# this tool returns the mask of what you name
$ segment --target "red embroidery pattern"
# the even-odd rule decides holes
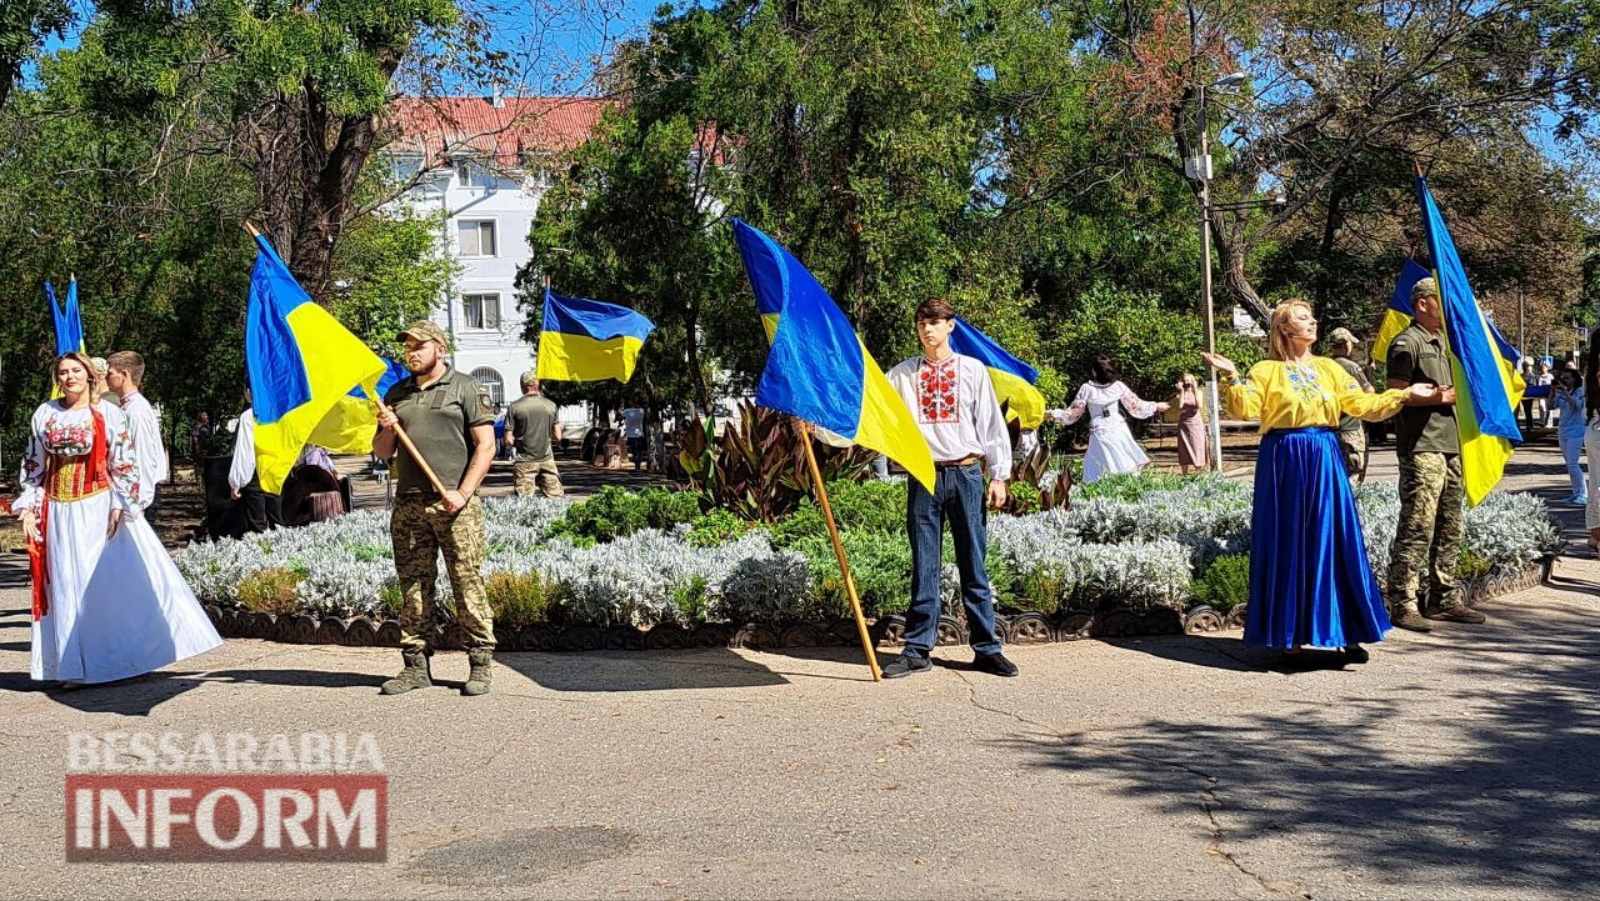
[[[960,421],[958,401],[958,371],[955,358],[939,364],[923,363],[918,372],[918,394],[920,423],[955,423]]]

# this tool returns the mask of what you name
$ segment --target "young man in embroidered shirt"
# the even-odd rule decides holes
[[[917,421],[935,459],[936,481],[932,494],[914,479],[908,479],[908,529],[913,547],[912,598],[906,617],[904,652],[883,669],[885,678],[897,678],[931,669],[929,654],[936,640],[939,615],[942,531],[945,521],[950,523],[976,669],[1001,676],[1017,676],[1017,667],[1003,656],[996,628],[994,600],[985,567],[986,529],[985,501],[997,508],[1005,504],[1011,467],[1011,446],[1004,417],[984,363],[955,353],[948,342],[954,327],[954,309],[945,301],[936,299],[923,302],[916,311],[916,329],[924,353],[895,366],[887,375]],[[985,467],[991,480],[985,490]]]
[[[128,427],[134,441],[139,480],[139,502],[147,519],[156,513],[157,486],[169,479],[169,460],[162,439],[158,414],[141,392],[145,364],[140,354],[132,351],[117,351],[107,358],[106,384],[115,395],[128,421]]]

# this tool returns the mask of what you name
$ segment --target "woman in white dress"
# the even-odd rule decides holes
[[[13,505],[27,534],[33,579],[31,678],[69,683],[98,683],[133,677],[219,646],[222,640],[141,513],[140,486],[133,441],[121,410],[93,394],[92,364],[87,356],[74,352],[58,359],[54,374],[62,396],[39,406],[32,418],[32,436],[22,464],[20,496]]]
[[[1137,472],[1150,461],[1132,436],[1122,411],[1140,420],[1167,411],[1169,404],[1144,401],[1119,380],[1114,365],[1108,356],[1101,354],[1093,359],[1092,381],[1082,386],[1069,408],[1049,411],[1049,416],[1059,423],[1069,426],[1087,413],[1090,417],[1090,439],[1083,466],[1083,482],[1092,483],[1107,475]]]

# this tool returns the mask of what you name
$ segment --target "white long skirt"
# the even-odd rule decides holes
[[[82,500],[50,503],[48,530],[48,613],[32,624],[31,676],[35,679],[98,683],[133,677],[215,648],[223,642],[149,524],[140,516],[126,515],[113,541],[104,539],[111,505],[109,491]]]
[[[1084,458],[1083,481],[1091,484],[1108,475],[1136,472],[1149,463],[1149,459],[1135,440],[1124,419],[1118,416],[1097,418],[1091,426],[1089,445]]]

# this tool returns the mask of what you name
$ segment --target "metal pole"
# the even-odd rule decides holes
[[[1205,86],[1201,84],[1199,96],[1200,126],[1200,151],[1198,173],[1201,183],[1200,201],[1201,207],[1202,270],[1202,292],[1204,327],[1207,352],[1216,354],[1215,328],[1212,290],[1211,229],[1209,217],[1209,172],[1208,131],[1205,115]],[[1222,472],[1222,454],[1218,376],[1215,368],[1209,367],[1209,422],[1211,449],[1210,460],[1212,471]]]
[[[1518,310],[1519,314],[1518,343],[1519,350],[1523,353],[1527,352],[1526,334],[1525,327],[1525,294],[1522,286],[1519,282],[1518,295]]]

